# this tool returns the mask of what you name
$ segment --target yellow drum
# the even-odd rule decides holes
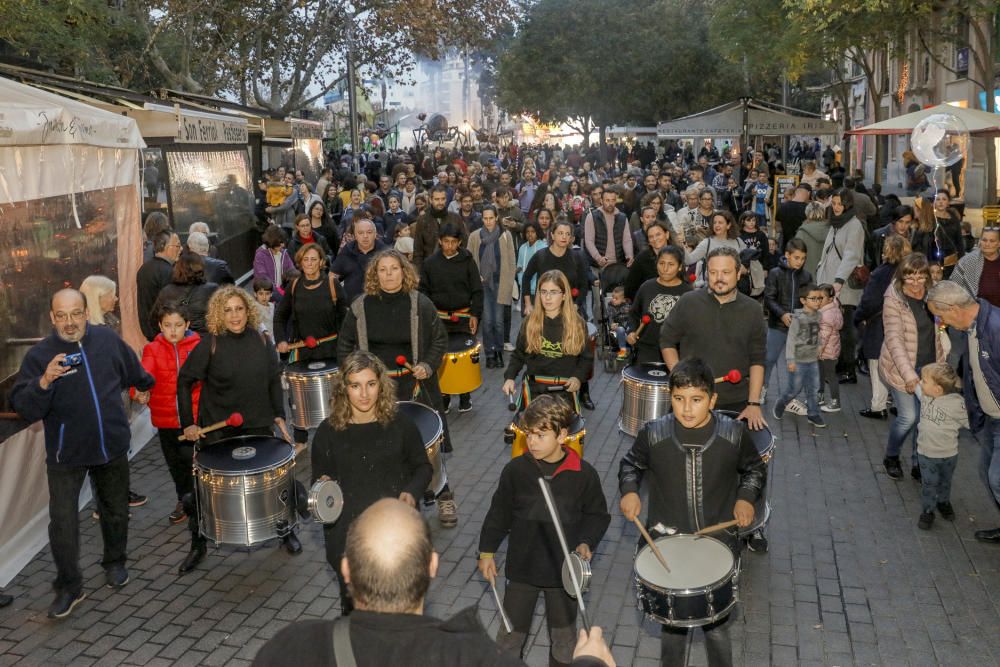
[[[479,388],[482,384],[482,373],[480,361],[482,346],[472,335],[464,333],[450,333],[449,337],[448,350],[438,371],[439,385],[442,394],[455,395],[469,393]]]
[[[586,434],[585,421],[582,416],[577,414],[570,425],[566,446],[574,450],[579,456],[583,457],[584,438]],[[505,431],[505,440],[512,445],[512,458],[516,458],[525,452],[527,445],[527,438],[526,433],[515,420]]]

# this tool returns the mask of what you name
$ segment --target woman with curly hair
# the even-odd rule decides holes
[[[394,385],[384,364],[371,352],[355,351],[344,360],[331,388],[332,415],[318,427],[311,453],[313,481],[333,479],[339,483],[344,496],[344,512],[336,523],[323,526],[327,560],[336,573],[340,589],[342,615],[348,615],[353,610],[353,601],[340,570],[340,563],[344,553],[348,526],[368,507],[383,497],[398,498],[414,507],[432,479],[432,467],[426,454],[420,432],[412,420],[397,410]]]
[[[452,452],[452,447],[443,410],[443,403],[436,371],[442,362],[448,343],[447,331],[441,322],[434,303],[417,289],[418,277],[412,264],[400,253],[392,248],[377,253],[366,267],[364,293],[351,304],[340,330],[338,341],[338,359],[344,359],[357,349],[372,353],[380,359],[396,382],[395,398],[399,400],[416,400],[439,412],[444,426],[443,453]],[[443,527],[452,528],[458,524],[457,510],[452,493],[446,485],[438,497],[439,519]]]
[[[278,357],[272,342],[258,330],[260,314],[250,293],[233,285],[218,288],[209,301],[206,316],[207,332],[185,361],[177,377],[177,393],[179,421],[187,440],[213,443],[224,438],[242,435],[273,436],[276,425],[285,441],[292,442],[286,426]],[[205,557],[206,541],[198,532],[197,515],[191,507],[188,512],[192,537],[191,551],[180,567],[181,574],[191,570]],[[244,417],[241,427],[226,427],[203,435],[200,427],[226,420],[235,411]],[[301,543],[291,532],[284,540],[286,548],[292,554],[301,553]],[[199,382],[201,387],[197,422],[194,417],[192,401],[193,390]]]

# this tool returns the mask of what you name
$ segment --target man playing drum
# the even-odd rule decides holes
[[[676,364],[670,376],[672,413],[647,423],[639,433],[632,447],[622,460],[619,468],[620,507],[626,519],[633,521],[642,512],[639,489],[646,472],[650,470],[649,508],[645,525],[656,531],[659,523],[688,534],[735,517],[737,527],[746,528],[754,519],[754,505],[766,483],[766,467],[743,423],[714,412],[717,397],[713,372],[700,358],[690,358]],[[709,666],[732,665],[732,650],[728,627],[728,615],[704,626]],[[661,665],[686,664],[688,628],[664,625],[661,638]],[[737,559],[739,541],[734,530],[713,534],[732,550]]]

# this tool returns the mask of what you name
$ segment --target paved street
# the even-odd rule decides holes
[[[953,500],[958,516],[954,524],[939,519],[929,533],[917,529],[919,483],[889,480],[880,466],[887,424],[856,417],[869,392],[864,377],[858,386],[844,388],[845,412],[829,417],[830,427],[814,434],[803,419],[790,415],[773,427],[780,438],[769,484],[773,509],[769,554],[746,553],[734,629],[737,659],[743,665],[1000,665],[1000,549],[973,541],[973,531],[1000,522],[975,471],[980,448],[967,436],[963,437]],[[16,595],[14,606],[0,611],[0,664],[147,665],[246,665],[266,639],[292,620],[335,616],[339,609],[335,583],[323,556],[321,528],[311,522],[300,531],[305,551],[296,558],[271,545],[248,552],[225,548],[212,551],[199,570],[179,579],[175,570],[189,547],[185,527],[168,525],[166,516],[173,507],[172,486],[155,440],[133,461],[133,488],[152,497],[149,505],[135,510],[129,536],[131,584],[116,592],[103,587],[99,529],[87,512],[81,513],[86,599],[66,621],[45,619],[54,567],[48,550],[38,555],[5,592]],[[499,393],[500,371],[489,370],[484,388],[474,394],[474,411],[450,417],[457,453],[449,462],[450,479],[460,505],[461,523],[454,531],[439,530],[434,511],[428,511],[442,565],[429,594],[428,613],[443,617],[474,604],[492,633],[499,623],[488,587],[473,570],[478,530],[500,470],[509,455],[500,434],[510,415]],[[592,588],[586,599],[594,621],[604,627],[619,665],[658,665],[659,628],[636,612],[632,573],[632,549],[638,534],[617,512],[616,464],[631,442],[617,431],[618,377],[598,370],[592,389],[598,410],[587,414],[586,457],[600,472],[614,519],[594,559]],[[530,665],[547,665],[545,629],[531,639],[527,660]],[[690,664],[706,664],[700,640],[694,647]],[[296,474],[305,481],[309,472],[304,465]]]

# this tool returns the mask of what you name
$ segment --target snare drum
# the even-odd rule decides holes
[[[447,473],[440,454],[440,447],[444,440],[444,430],[441,418],[436,411],[420,403],[409,401],[399,401],[397,404],[399,412],[410,418],[418,428],[429,460],[433,468],[433,476],[428,489],[436,496],[442,491],[447,483]]]
[[[193,460],[193,471],[199,530],[202,536],[218,544],[250,546],[285,535],[290,528],[296,525],[294,480],[292,470],[295,464],[292,444],[276,438],[265,436],[239,436],[221,440],[196,451]]]
[[[342,491],[338,483],[331,480],[324,480],[315,482],[308,494],[307,506],[316,522],[327,524],[335,523],[343,511],[344,502]]]
[[[283,374],[284,383],[287,387],[291,411],[291,423],[295,428],[306,430],[319,426],[330,414],[330,403],[332,392],[332,380],[338,372],[337,364],[332,360],[298,361],[288,365]]]
[[[667,572],[648,545],[644,545],[637,554],[634,569],[638,606],[652,620],[670,627],[696,627],[715,622],[727,615],[738,600],[738,582],[739,564],[732,551],[723,542],[711,537],[680,534],[658,538],[655,542],[671,570]]]
[[[563,564],[561,572],[562,583],[565,590],[572,598],[576,599],[576,591],[570,573],[570,569],[572,569],[580,586],[581,593],[585,593],[589,590],[589,586],[592,576],[591,564],[582,557],[575,551],[569,553]]]
[[[583,457],[584,439],[586,434],[585,421],[579,414],[575,414],[568,430],[569,434],[566,442],[566,446],[574,450],[581,458]],[[516,419],[508,428],[509,437],[512,437],[512,458],[516,458],[525,452],[527,447],[527,438],[526,433],[520,426],[519,422]]]
[[[451,395],[458,395],[472,392],[482,386],[482,373],[480,361],[482,346],[472,334],[458,333],[451,333],[449,336],[448,349],[438,370],[439,385],[442,394]]]
[[[623,432],[634,437],[647,422],[658,418],[670,412],[669,372],[665,364],[642,363],[626,367],[622,372],[623,399],[618,428]]]
[[[763,528],[768,522],[772,511],[769,501],[769,495],[772,484],[771,472],[773,458],[775,451],[775,443],[776,439],[770,430],[766,426],[760,430],[747,430],[756,448],[767,467],[768,481],[763,492],[755,504],[754,520],[750,526],[738,530],[738,534],[742,537]],[[735,419],[738,413],[730,411],[718,411]]]

